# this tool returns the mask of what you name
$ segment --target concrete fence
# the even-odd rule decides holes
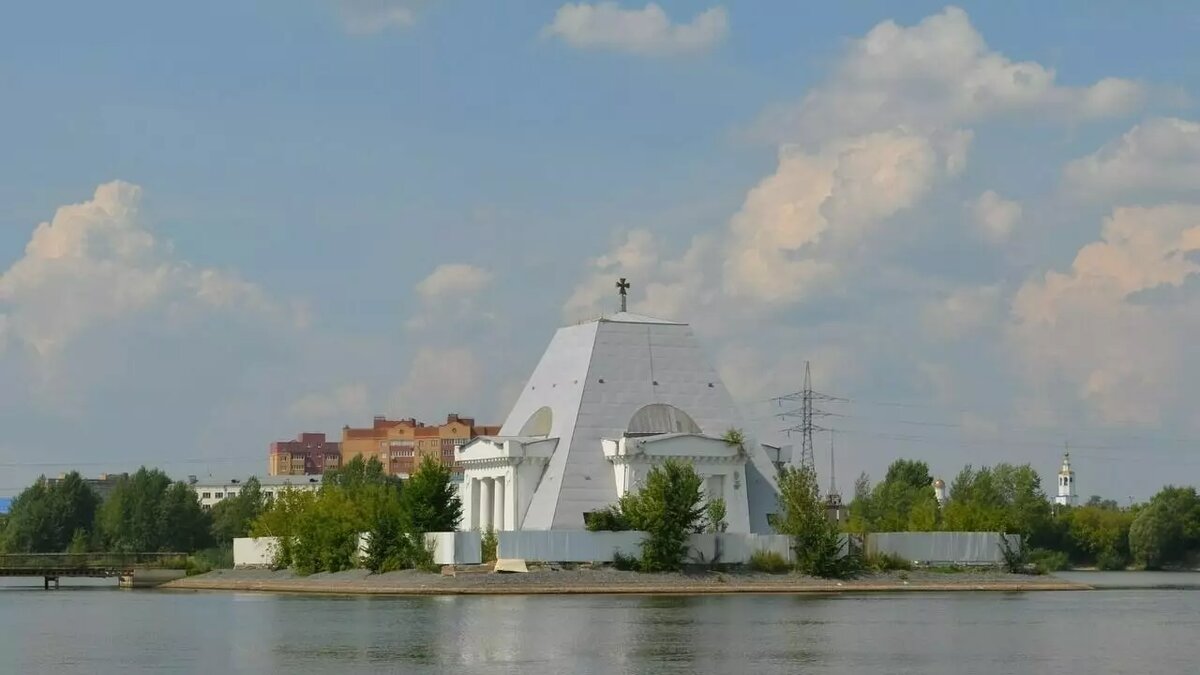
[[[599,532],[558,530],[497,531],[498,557],[540,562],[611,562],[616,554],[639,556],[644,532]],[[875,533],[867,535],[864,547],[867,554],[891,554],[919,564],[996,565],[1004,561],[999,532],[903,532],[899,533]],[[790,563],[795,562],[790,538],[782,535],[732,533],[710,534],[690,534],[688,542],[688,562],[694,564],[745,564],[757,550],[775,552]],[[435,564],[477,564],[483,561],[480,532],[442,532],[426,534],[426,539],[433,547]],[[277,537],[234,539],[234,561],[236,567],[264,567],[272,564],[277,544]],[[1008,535],[1008,540],[1013,547],[1020,546],[1020,536]],[[365,550],[365,536],[360,541],[360,550]],[[843,534],[844,550],[847,536]]]
[[[1021,539],[1019,535],[1005,535],[995,532],[898,532],[894,533],[872,533],[867,535],[865,549],[867,554],[891,554],[919,564],[930,565],[998,565],[1004,562],[1001,537],[1006,536],[1009,544],[1014,550],[1020,546]]]
[[[602,532],[555,530],[498,531],[498,557],[544,562],[611,562],[617,553],[636,557],[640,555],[640,545],[646,534],[638,531]],[[735,533],[706,534],[690,534],[688,542],[688,562],[696,564],[746,564],[757,550],[776,552],[790,562],[793,558],[789,536]]]
[[[426,542],[432,546],[435,564],[477,564],[481,562],[481,538],[478,532],[441,532],[426,534]],[[269,567],[273,563],[278,543],[278,537],[265,537],[261,538],[237,538],[233,540],[234,565],[239,568],[254,567]],[[359,555],[365,555],[368,538],[365,533],[359,536]]]

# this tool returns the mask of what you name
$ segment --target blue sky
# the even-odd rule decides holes
[[[892,457],[920,457],[949,479],[964,463],[1033,462],[1050,486],[1063,442],[1073,443],[1082,492],[1143,499],[1166,482],[1200,482],[1200,422],[1193,413],[1200,362],[1189,339],[1200,326],[1200,139],[1195,102],[1200,89],[1199,12],[1186,3],[1156,3],[1153,11],[1124,3],[851,3],[478,3],[461,0],[308,0],[252,3],[22,3],[0,12],[0,375],[0,494],[14,493],[40,473],[113,471],[156,462],[176,475],[262,472],[269,440],[366,421],[372,413],[435,418],[453,410],[498,422],[557,325],[610,308],[612,278],[631,276],[633,309],[691,321],[758,433],[769,439],[781,425],[764,400],[799,387],[804,360],[812,359],[819,388],[853,399],[836,419],[842,489],[861,469],[879,477]]]

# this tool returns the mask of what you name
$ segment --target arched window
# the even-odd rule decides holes
[[[687,413],[673,406],[666,404],[650,404],[639,409],[631,419],[626,432],[626,436],[653,435],[667,433],[684,433],[701,434],[702,430]]]
[[[553,418],[553,414],[551,408],[547,407],[541,407],[532,414],[520,430],[519,436],[524,436],[534,437],[539,436],[546,437],[551,433]]]

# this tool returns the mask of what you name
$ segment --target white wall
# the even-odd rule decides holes
[[[458,564],[479,564],[481,560],[481,538],[479,532],[442,532],[426,534],[426,541],[434,546],[434,562],[439,565]],[[261,538],[234,538],[233,543],[234,563],[235,567],[269,567],[273,563],[278,537],[263,537]],[[360,556],[365,554],[368,536],[364,533],[359,535],[359,548]]]
[[[234,538],[233,545],[234,567],[267,567],[273,563],[278,537],[263,537],[261,538]]]
[[[867,535],[865,549],[868,554],[890,554],[921,564],[996,565],[1003,563],[1004,559],[1000,541],[1002,534],[994,532],[898,532],[894,533],[872,533]],[[1008,542],[1015,548],[1020,545],[1020,535],[1007,535]]]
[[[636,557],[641,555],[640,544],[646,533],[633,531],[615,532],[600,532],[557,530],[526,530],[498,533],[498,558],[514,558],[544,562],[611,562],[616,552]],[[688,562],[698,564],[746,564],[754,552],[761,550],[774,551],[790,562],[794,560],[789,537],[781,535],[760,535],[745,533],[724,533],[720,534],[694,534],[689,537]]]

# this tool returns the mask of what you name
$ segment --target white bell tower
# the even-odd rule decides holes
[[[1074,506],[1077,502],[1077,495],[1075,487],[1075,475],[1070,465],[1069,452],[1064,452],[1061,468],[1058,474],[1058,491],[1055,500],[1055,505]]]

